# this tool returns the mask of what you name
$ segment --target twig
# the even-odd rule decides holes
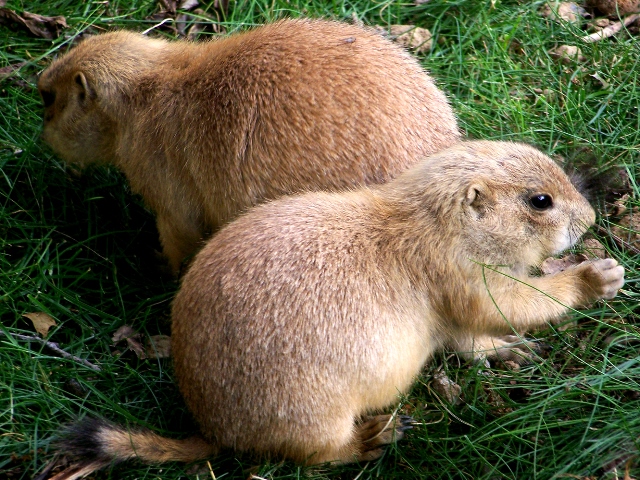
[[[636,254],[636,255],[640,255],[640,250],[622,238],[603,227],[599,225],[594,225],[599,234],[610,237],[619,246],[628,250]]]
[[[15,339],[30,342],[38,342],[64,358],[70,359],[74,361],[82,364],[90,368],[95,371],[101,371],[100,367],[86,360],[70,354],[59,347],[57,343],[44,340],[38,337],[5,332],[0,329],[0,333],[9,336]]]
[[[640,14],[632,14],[627,17],[622,21],[616,22],[598,32],[582,37],[582,40],[587,43],[593,43],[609,37],[614,35],[620,31],[624,27],[626,27],[635,21],[640,18]]]

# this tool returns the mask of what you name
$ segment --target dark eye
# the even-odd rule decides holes
[[[40,91],[40,92],[43,102],[45,108],[49,107],[53,105],[55,101],[55,94],[54,92],[46,91]]]
[[[529,200],[530,205],[536,210],[545,210],[553,206],[553,201],[551,196],[547,194],[537,194],[530,197]]]

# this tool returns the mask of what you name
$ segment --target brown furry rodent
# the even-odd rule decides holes
[[[194,252],[204,236],[256,203],[292,192],[339,189],[365,184],[386,182],[422,157],[453,144],[459,137],[456,120],[446,98],[412,56],[374,31],[342,23],[317,20],[285,20],[221,39],[202,43],[171,42],[122,31],[91,37],[57,60],[42,74],[38,84],[45,106],[43,139],[65,160],[81,164],[112,163],[125,172],[133,191],[140,194],[156,214],[161,243],[173,271],[177,273],[184,258]]]
[[[411,420],[403,417],[396,423],[391,415],[366,416],[397,402],[399,393],[407,390],[427,360],[445,345],[470,345],[477,339],[534,329],[558,318],[570,309],[604,298],[613,298],[624,283],[624,270],[612,259],[581,263],[556,274],[536,278],[528,272],[543,259],[572,246],[595,220],[594,210],[555,163],[540,151],[522,144],[483,141],[461,143],[424,160],[388,184],[344,193],[319,192],[280,199],[253,209],[218,232],[195,257],[173,305],[172,345],[176,379],[205,439],[169,440],[148,431],[128,431],[101,421],[87,421],[73,427],[62,447],[66,453],[88,453],[89,460],[77,466],[84,471],[136,456],[144,461],[194,460],[227,448],[292,459],[305,464],[376,459],[386,445],[401,437]]]

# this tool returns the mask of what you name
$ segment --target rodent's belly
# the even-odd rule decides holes
[[[363,377],[360,382],[361,398],[363,402],[363,411],[385,408],[397,400],[399,395],[405,393],[412,385],[423,366],[437,347],[432,336],[423,331],[421,327],[424,323],[424,318],[421,323],[408,321],[403,322],[402,328],[394,328],[385,333],[384,343],[386,347],[380,351],[380,356]]]

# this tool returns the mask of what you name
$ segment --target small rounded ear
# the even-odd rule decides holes
[[[87,98],[93,98],[94,94],[85,75],[81,72],[76,72],[74,79],[75,83],[80,86],[80,90],[79,95],[80,100],[83,101]]]
[[[488,200],[486,184],[478,183],[473,183],[467,188],[464,200],[464,205],[469,208],[472,213],[474,213],[477,218],[481,218],[484,214],[486,210]]]

